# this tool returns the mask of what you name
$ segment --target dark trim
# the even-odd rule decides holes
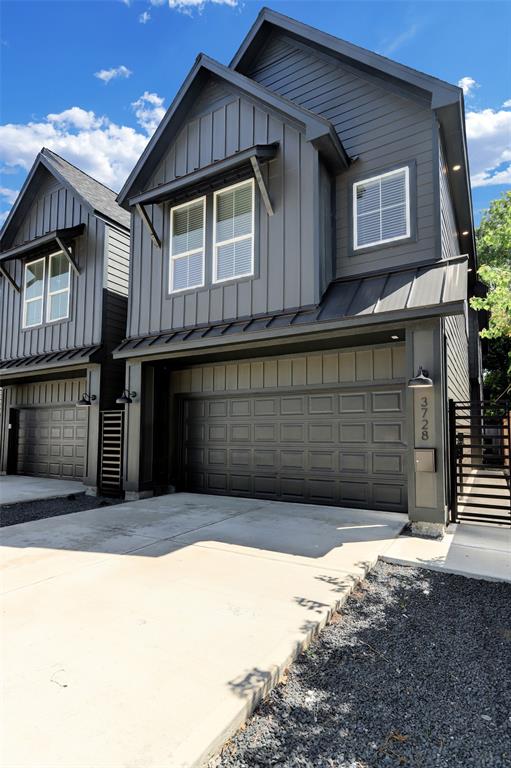
[[[83,234],[85,227],[83,223],[73,227],[55,230],[32,240],[4,251],[0,253],[0,263],[12,259],[24,258],[33,254],[43,247],[49,246],[53,243],[57,244],[60,251],[62,246],[58,245],[58,240],[68,241],[76,238]]]
[[[450,103],[459,103],[461,89],[437,78],[418,71],[361,47],[355,45],[284,15],[268,8],[262,8],[254,23],[230,63],[229,68],[245,72],[256,56],[258,47],[265,41],[272,28],[287,32],[290,36],[305,40],[312,48],[317,47],[325,49],[342,60],[355,62],[360,68],[370,73],[406,83],[412,91],[424,91],[432,94],[432,108]]]
[[[88,364],[95,362],[102,347],[94,346],[63,351],[58,351],[40,355],[35,355],[28,357],[0,362],[0,386],[7,386],[12,379],[17,379],[30,373],[38,373],[45,374],[54,369],[65,368],[82,368]]]
[[[444,259],[436,258],[423,260],[407,264],[392,268],[392,274],[410,271],[416,269],[426,267],[440,267],[452,263],[468,261],[468,255],[464,254],[454,256]],[[368,277],[375,277],[387,275],[390,270],[378,268],[377,270],[360,272],[356,276],[350,275],[335,278],[332,283],[352,282],[355,279],[360,279]]]
[[[177,195],[185,189],[187,194],[200,193],[198,188],[207,183],[209,189],[216,178],[218,183],[223,183],[223,179],[217,178],[245,164],[249,164],[253,158],[261,163],[271,160],[276,156],[278,149],[278,143],[264,145],[257,145],[241,151],[186,175],[129,199],[129,206],[171,201]]]
[[[418,319],[432,318],[456,314],[463,314],[465,310],[465,302],[455,301],[443,304],[353,317],[338,321],[318,321],[280,329],[278,335],[271,329],[267,331],[253,331],[248,337],[243,333],[234,334],[230,336],[220,335],[213,338],[206,334],[206,338],[180,342],[177,348],[167,347],[166,354],[164,344],[150,348],[144,346],[139,348],[133,347],[124,351],[120,348],[113,352],[114,359],[146,357],[150,359],[153,355],[160,355],[162,359],[169,357],[179,357],[187,354],[191,350],[211,351],[213,347],[223,346],[227,348],[232,344],[240,343],[244,346],[261,341],[275,343],[281,342],[287,338],[333,330],[341,332],[345,330],[355,331],[367,325],[379,325],[389,323],[402,323]],[[185,335],[190,335],[194,329],[190,329]],[[170,335],[162,333],[160,336]]]

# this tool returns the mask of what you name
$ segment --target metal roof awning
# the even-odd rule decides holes
[[[126,340],[113,352],[116,359],[170,353],[178,356],[181,350],[198,349],[267,338],[288,337],[328,330],[355,329],[379,323],[401,322],[422,318],[464,313],[467,297],[467,256],[462,256],[447,260],[425,263],[356,278],[339,279],[330,285],[319,305],[295,311],[278,313],[197,327],[186,328]]]
[[[41,373],[57,368],[64,367],[75,367],[92,362],[95,354],[101,349],[100,345],[95,345],[81,348],[30,356],[18,359],[4,360],[0,361],[0,384],[5,385],[12,379],[34,372]]]
[[[83,223],[74,227],[57,229],[39,237],[8,249],[0,252],[0,275],[3,275],[17,292],[20,292],[20,288],[6,267],[5,262],[16,259],[26,258],[39,253],[54,246],[58,250],[62,251],[69,262],[74,272],[78,275],[80,271],[78,266],[68,245],[71,240],[83,234],[85,227]]]
[[[58,229],[34,239],[13,247],[0,253],[0,262],[4,262],[12,259],[24,258],[34,254],[42,248],[48,246],[55,245],[60,249],[58,241],[67,242],[83,234],[85,227],[84,223],[73,227]]]
[[[216,185],[220,186],[227,181],[234,180],[241,170],[248,168],[254,168],[254,161],[259,164],[269,161],[276,156],[278,149],[278,143],[263,145],[259,144],[238,152],[224,159],[212,163],[206,166],[134,197],[129,200],[129,205],[143,205],[157,203],[178,198],[191,192],[198,193],[209,190]]]

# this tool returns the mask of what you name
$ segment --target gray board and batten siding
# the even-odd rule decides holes
[[[469,347],[467,318],[463,315],[455,315],[444,318],[444,330],[446,342],[446,363],[447,391],[448,397],[456,401],[466,401],[470,399]],[[446,259],[455,257],[461,253],[456,223],[441,137],[439,137],[440,220],[441,226],[441,242],[442,258]],[[471,346],[478,347],[477,341]]]
[[[73,256],[82,272],[78,277],[71,269],[70,314],[69,319],[51,324],[45,323],[32,329],[23,329],[23,292],[18,293],[3,279],[2,291],[0,291],[2,336],[0,343],[0,358],[9,359],[101,343],[101,312],[103,281],[104,225],[77,196],[46,172],[47,176],[15,236],[13,245],[24,243],[56,229],[76,226],[83,223],[86,227],[84,233],[72,243]],[[17,259],[8,262],[8,268],[18,285],[23,286],[24,261]]]
[[[256,190],[254,246],[255,250],[255,276],[218,285],[211,285],[212,241],[212,195],[208,196],[206,244],[206,283],[204,287],[180,294],[168,295],[170,203],[146,207],[162,243],[161,250],[154,245],[144,224],[136,212],[132,218],[132,271],[128,328],[128,336],[138,336],[166,329],[187,327],[316,304],[326,286],[324,281],[333,269],[327,264],[320,268],[319,199],[318,191],[321,184],[325,198],[330,196],[328,173],[321,173],[318,152],[306,138],[304,128],[295,121],[259,104],[213,78],[203,90],[201,98],[147,185],[151,188],[257,144],[279,143],[278,157],[261,167],[274,211],[274,216],[269,216]],[[326,263],[332,259],[328,235],[322,238],[322,253]]]
[[[434,197],[435,178],[434,151],[436,124],[430,105],[426,102],[398,95],[382,81],[279,33],[274,33],[260,52],[247,75],[268,88],[327,118],[333,124],[349,156],[358,158],[347,171],[340,173],[336,179],[336,276],[345,276],[432,258],[437,252]],[[415,221],[416,237],[406,241],[353,252],[352,202],[351,195],[353,182],[406,165],[411,165],[411,213]]]

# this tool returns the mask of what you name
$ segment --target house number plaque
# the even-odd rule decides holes
[[[415,447],[434,447],[435,443],[434,394],[432,388],[431,390],[414,391],[415,429]]]

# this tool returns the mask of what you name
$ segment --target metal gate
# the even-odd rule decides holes
[[[456,522],[469,521],[511,525],[511,490],[510,486],[511,448],[510,436],[511,428],[510,403],[494,403],[486,401],[458,402],[450,400],[449,405],[451,480],[451,521]]]
[[[100,460],[100,492],[108,495],[119,495],[122,491],[123,465],[123,444],[124,410],[101,411],[100,434],[101,443]]]

